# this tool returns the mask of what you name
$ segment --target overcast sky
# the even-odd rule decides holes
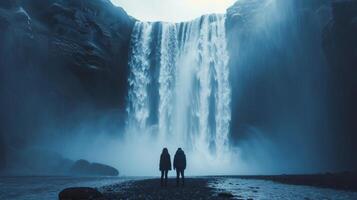
[[[213,13],[225,13],[226,9],[233,4],[236,0],[112,0],[113,3],[124,8],[128,14],[140,20],[145,21],[167,21],[174,22],[191,20],[204,14]]]

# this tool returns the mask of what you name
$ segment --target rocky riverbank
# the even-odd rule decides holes
[[[103,193],[104,197],[109,200],[120,199],[180,199],[219,199],[223,199],[220,197],[215,192],[213,188],[209,187],[208,183],[215,178],[190,178],[186,180],[186,184],[183,188],[182,186],[178,187],[176,185],[175,179],[170,179],[167,187],[160,187],[160,179],[151,179],[136,181],[131,181],[124,183],[116,185],[107,186],[100,189]]]
[[[191,177],[186,180],[186,185],[177,187],[174,178],[169,179],[168,187],[160,187],[160,178],[152,179],[131,180],[96,188],[88,188],[84,185],[78,188],[68,188],[62,191],[59,195],[60,199],[68,199],[63,197],[71,197],[70,199],[101,199],[105,200],[132,199],[170,199],[174,200],[179,199],[206,199],[210,200],[221,199],[237,199],[241,200],[252,199],[294,199],[298,200],[303,199],[357,199],[357,192],[353,190],[353,181],[347,182],[343,179],[341,174],[326,174],[324,175],[302,175],[260,176],[247,176]],[[336,185],[342,185],[345,187],[336,187]],[[327,184],[330,182],[334,182],[334,184]]]
[[[277,176],[254,176],[200,177],[187,179],[185,187],[177,187],[174,179],[170,180],[167,187],[160,187],[160,179],[150,179],[135,181],[131,181],[99,188],[103,195],[103,199],[113,200],[116,199],[205,199],[266,199],[330,199],[356,199],[357,193],[353,189],[353,181],[347,182],[342,178],[340,174],[328,174],[324,175],[299,175],[289,176],[285,175]],[[332,184],[328,184],[329,181],[336,183]],[[338,186],[344,185],[344,187],[335,187]]]

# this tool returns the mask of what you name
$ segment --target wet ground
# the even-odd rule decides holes
[[[182,186],[177,187],[174,179],[170,179],[166,187],[160,187],[160,179],[153,179],[125,182],[127,183],[103,187],[101,190],[105,195],[106,199],[110,200],[125,199],[149,200],[172,199],[188,200],[195,199],[217,199],[212,189],[208,187],[208,181],[211,179],[201,178],[191,178],[187,179],[184,187]]]
[[[228,199],[229,194],[233,197],[229,199],[244,200],[269,200],[273,199],[308,200],[357,200],[357,192],[301,185],[290,185],[267,180],[251,179],[247,179],[236,177],[192,177],[187,179],[184,187],[177,187],[174,178],[170,178],[167,187],[161,187],[159,178],[127,177],[129,178],[119,177],[112,178],[108,177],[0,177],[0,199],[12,200],[53,199],[58,199],[58,193],[63,189],[70,187],[92,187],[97,188],[108,200],[125,199],[174,199],[206,199],[210,200],[221,199]]]
[[[103,187],[101,190],[109,200],[120,199],[198,199],[228,199],[229,194],[233,196],[229,199],[244,200],[270,200],[274,199],[307,200],[329,200],[357,200],[357,192],[330,189],[314,187],[310,186],[292,185],[283,184],[271,181],[263,180],[245,179],[230,177],[198,177],[189,179],[188,178],[184,187],[177,187],[174,179],[170,179],[168,187],[161,187],[159,179],[153,179],[134,181]]]

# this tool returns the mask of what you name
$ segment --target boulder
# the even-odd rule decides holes
[[[59,200],[95,200],[104,199],[103,195],[97,190],[93,188],[85,187],[77,187],[75,188],[69,188],[62,190],[59,194]]]

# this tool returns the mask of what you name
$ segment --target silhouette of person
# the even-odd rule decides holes
[[[171,166],[171,160],[170,155],[167,148],[164,148],[160,157],[160,164],[159,168],[161,172],[161,186],[167,186],[168,175],[168,171],[172,169]],[[165,181],[164,183],[164,179],[165,177]]]
[[[177,187],[179,184],[179,179],[181,174],[182,180],[182,184],[183,186],[185,182],[184,177],[184,171],[186,168],[186,157],[184,151],[180,148],[178,148],[174,157],[174,168],[176,171],[176,179]]]

